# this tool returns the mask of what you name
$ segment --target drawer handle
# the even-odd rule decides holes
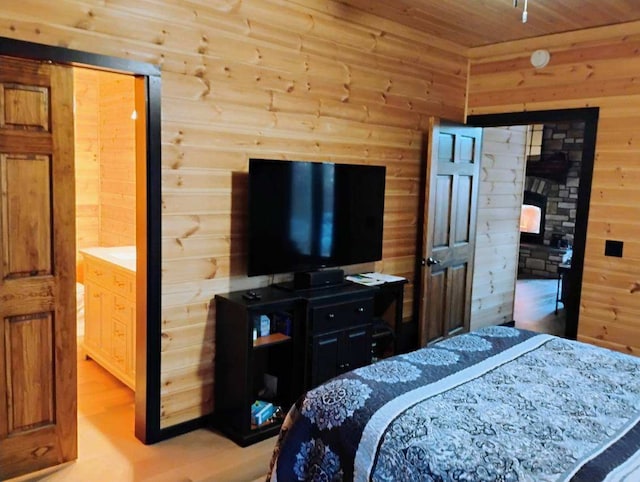
[[[117,280],[114,280],[114,283],[119,287],[121,287],[125,285],[125,283]]]
[[[332,319],[336,318],[335,317],[335,314],[333,313],[329,313],[327,316],[327,318]]]
[[[364,307],[358,307],[357,310],[357,312],[362,313],[365,311]]]
[[[102,271],[98,270],[94,270],[94,274],[97,276],[101,276],[103,275]]]

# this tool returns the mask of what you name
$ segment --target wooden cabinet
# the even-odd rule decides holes
[[[131,260],[112,255],[118,252],[116,248],[88,248],[81,251],[84,257],[85,275],[85,333],[82,346],[86,354],[135,391],[135,270],[131,270]]]
[[[282,416],[302,391],[303,357],[303,332],[304,310],[300,298],[285,291],[266,288],[255,290],[260,298],[252,301],[242,298],[243,291],[226,295],[216,295],[215,421],[216,426],[242,447],[278,434],[283,417],[276,417],[260,425],[252,423],[251,406],[257,399],[281,408]],[[270,320],[270,336],[254,336],[254,328],[263,316]],[[290,324],[285,328],[287,318]]]
[[[403,289],[406,280],[371,287],[350,283],[310,290],[294,290],[292,285],[287,283],[254,290],[257,299],[246,299],[246,291],[215,295],[216,317],[215,405],[214,419],[216,426],[242,447],[277,434],[283,418],[277,416],[260,425],[253,424],[251,418],[251,405],[258,400],[268,402],[280,407],[282,416],[302,393],[339,374],[371,363],[375,342],[388,335],[393,346],[394,332],[401,328]],[[254,329],[263,317],[269,322],[270,335],[254,337]],[[374,332],[374,321],[388,328],[388,333]]]
[[[314,306],[310,309],[309,328],[311,341],[310,352],[311,362],[309,366],[309,384],[311,388],[333,377],[345,372],[371,363],[373,307],[373,297],[371,293],[365,293],[363,298],[340,303],[334,303],[318,306]]]
[[[244,291],[216,296],[215,425],[242,447],[279,433],[282,418],[276,417],[264,424],[256,425],[251,423],[251,405],[257,400],[265,401],[280,407],[283,415],[304,391],[342,372],[371,363],[373,300],[376,289],[348,283],[343,285],[313,290],[294,291],[273,286],[254,290],[260,299],[246,300]],[[264,315],[270,320],[270,336],[253,338],[253,329]]]

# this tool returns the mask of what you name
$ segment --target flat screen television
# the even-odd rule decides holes
[[[382,166],[359,165],[319,162],[249,159],[248,208],[248,276],[282,273],[313,271],[318,269],[376,261],[382,258],[383,223],[386,167]]]

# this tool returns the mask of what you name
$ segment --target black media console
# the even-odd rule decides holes
[[[294,290],[282,285],[230,293],[216,296],[215,426],[241,446],[246,446],[277,434],[286,411],[303,392],[343,372],[366,365],[397,350],[393,343],[394,331],[402,323],[402,302],[403,286],[405,281],[373,286],[365,286],[348,282],[316,289]],[[265,422],[257,423],[252,418],[252,404],[258,400],[280,407],[280,413]],[[268,327],[269,334],[262,336],[261,329]]]

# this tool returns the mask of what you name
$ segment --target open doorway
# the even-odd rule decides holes
[[[467,121],[469,125],[485,127],[525,126],[535,124],[542,125],[546,123],[582,123],[584,127],[584,134],[582,146],[582,157],[579,172],[580,181],[577,190],[577,204],[575,210],[575,219],[573,241],[571,252],[571,269],[563,274],[563,282],[572,289],[566,290],[563,302],[566,313],[566,324],[563,335],[569,338],[575,338],[577,334],[580,297],[580,291],[582,280],[584,253],[586,242],[586,233],[593,167],[598,113],[598,109],[592,108],[566,110],[529,112],[502,114],[470,116]],[[553,243],[550,232],[547,242],[550,246]],[[522,203],[523,199],[519,197],[518,204]],[[512,279],[515,291],[516,280]],[[557,278],[555,282],[557,287]]]
[[[136,112],[135,76],[73,66],[76,235],[76,282],[78,373],[78,421],[79,457],[89,450],[103,450],[95,445],[105,438],[112,438],[115,427],[131,438],[134,434],[136,302],[136,246],[138,241],[136,234],[136,164],[146,162],[137,156],[142,151],[136,144],[136,122],[145,123],[145,112]],[[92,440],[88,448],[81,442]]]
[[[576,288],[570,285],[568,274],[571,270],[583,152],[585,124],[583,120],[570,120],[528,125],[525,147],[525,172],[520,223],[520,241],[514,312],[514,318],[517,327],[564,337],[566,330],[566,316],[565,301]]]

